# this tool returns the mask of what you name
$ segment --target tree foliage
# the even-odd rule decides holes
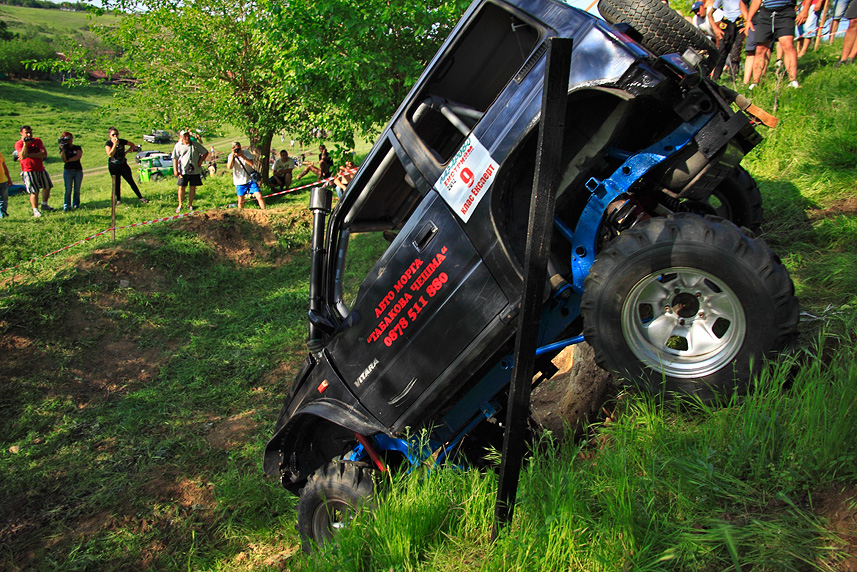
[[[139,112],[141,123],[151,128],[196,129],[211,132],[228,123],[244,129],[250,140],[251,149],[266,160],[259,161],[263,171],[267,171],[267,154],[273,134],[288,127],[288,113],[291,103],[289,94],[280,88],[283,78],[274,68],[280,54],[280,48],[272,45],[260,29],[259,21],[267,16],[254,0],[188,0],[180,2],[147,0],[137,5],[140,10],[125,15],[116,26],[97,26],[97,33],[106,43],[117,47],[116,52],[106,50],[98,54],[90,49],[81,49],[69,59],[79,72],[97,68],[112,76],[123,76],[134,80],[125,95]]]
[[[360,2],[291,0],[287,3],[276,0],[121,0],[104,8],[125,11],[120,23],[95,28],[101,39],[116,50],[84,48],[80,45],[63,66],[79,70],[96,69],[134,79],[135,85],[127,94],[142,112],[141,123],[153,127],[213,129],[225,122],[245,129],[255,154],[266,158],[273,135],[283,129],[309,142],[311,130],[323,130],[329,138],[351,148],[355,133],[365,136],[374,134],[391,115],[466,7],[466,0],[365,0]],[[268,160],[260,164],[266,175]]]
[[[355,133],[364,136],[373,135],[388,120],[470,2],[463,0],[366,0],[357,3],[344,0],[292,0],[287,4],[274,0],[268,0],[272,16],[267,32],[273,43],[291,43],[293,59],[280,61],[280,69],[288,69],[295,82],[289,86],[305,101],[299,119],[304,130],[320,125],[332,132],[336,140],[348,142]]]
[[[16,35],[8,30],[8,24],[4,21],[0,20],[0,41],[6,41],[15,39]]]

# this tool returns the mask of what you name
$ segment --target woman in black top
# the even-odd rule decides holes
[[[117,204],[121,202],[121,177],[126,180],[142,203],[150,202],[142,196],[134,180],[129,166],[127,163],[125,146],[128,145],[130,153],[136,151],[140,148],[135,144],[124,139],[118,138],[118,130],[114,127],[109,127],[109,138],[105,143],[105,150],[109,158],[108,166],[110,174],[113,176],[113,191],[115,195]]]
[[[64,164],[63,178],[65,190],[64,195],[63,210],[67,212],[72,209],[80,207],[80,192],[83,175],[82,167],[80,161],[82,155],[82,151],[81,147],[74,144],[74,138],[72,134],[66,131],[61,134],[60,145],[60,157]]]

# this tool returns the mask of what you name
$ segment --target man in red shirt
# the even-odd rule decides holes
[[[40,188],[42,193],[41,209],[45,211],[54,211],[52,207],[48,206],[48,201],[52,184],[50,177],[44,167],[43,161],[47,156],[47,152],[41,140],[33,137],[32,130],[29,125],[23,125],[20,130],[21,138],[15,142],[15,149],[20,160],[24,185],[29,196],[34,217],[41,217],[37,202]]]

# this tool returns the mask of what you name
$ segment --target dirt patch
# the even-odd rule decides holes
[[[143,489],[145,496],[156,502],[171,503],[180,507],[196,510],[211,509],[217,505],[213,492],[213,484],[205,483],[200,480],[183,476],[177,467],[165,466],[156,473],[149,474],[141,480],[145,482]]]
[[[220,210],[207,212],[183,219],[175,225],[179,229],[194,233],[200,237],[214,249],[218,256],[229,260],[242,267],[250,266],[261,256],[267,256],[278,243],[277,236],[271,231],[268,211],[252,209]]]
[[[857,489],[854,485],[841,483],[832,485],[812,495],[813,512],[826,521],[826,528],[842,540],[842,544],[834,548],[832,556],[824,563],[831,568],[839,572],[857,572]]]
[[[249,436],[257,429],[258,425],[250,416],[256,412],[251,410],[217,422],[212,423],[206,436],[206,440],[210,446],[218,449],[229,450],[233,449],[247,442]]]
[[[138,254],[121,246],[113,248],[96,250],[87,258],[78,263],[78,269],[84,272],[96,272],[103,280],[117,288],[132,288],[139,291],[146,292],[157,291],[160,283],[164,277],[163,273],[156,267],[147,265],[145,259]],[[129,237],[129,242],[139,241],[153,245],[156,241],[150,238],[141,240],[137,237]]]
[[[843,199],[836,201],[828,207],[823,209],[815,209],[808,211],[807,216],[812,221],[843,215],[848,215],[853,216],[857,215],[857,197],[848,197]]]

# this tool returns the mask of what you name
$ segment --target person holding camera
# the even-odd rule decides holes
[[[191,140],[190,132],[183,129],[180,133],[179,140],[174,147],[172,154],[173,170],[178,179],[178,206],[175,213],[181,212],[187,187],[189,187],[187,206],[188,210],[192,212],[196,188],[202,185],[202,165],[209,153],[200,142]]]
[[[11,177],[2,152],[0,152],[0,219],[8,216],[7,210],[8,200],[8,188],[11,182]]]
[[[32,130],[29,125],[23,125],[20,130],[21,137],[15,144],[15,150],[18,154],[21,165],[23,183],[29,196],[32,209],[33,217],[41,217],[40,207],[44,211],[56,210],[48,205],[52,182],[49,175],[45,169],[43,161],[47,156],[46,148],[40,139],[33,137]],[[38,198],[40,188],[42,192],[42,204],[38,206]]]
[[[264,210],[266,206],[258,184],[259,174],[253,167],[253,157],[248,150],[243,150],[240,142],[237,141],[232,143],[232,150],[227,159],[227,168],[232,169],[233,179],[233,183],[235,184],[238,197],[238,208],[243,210],[245,196],[249,194],[253,196],[258,202],[260,209]]]
[[[108,166],[113,182],[113,192],[117,204],[121,204],[121,179],[125,179],[140,201],[144,204],[150,202],[143,197],[133,178],[131,170],[127,162],[126,153],[126,146],[128,147],[127,151],[134,152],[141,148],[134,143],[119,137],[118,130],[114,127],[110,127],[108,131],[109,138],[105,143],[105,150],[108,157]]]
[[[64,195],[63,210],[67,212],[80,206],[80,190],[83,176],[83,172],[80,160],[82,156],[82,148],[74,144],[74,137],[70,132],[66,131],[61,134],[58,141],[60,149],[60,157],[64,164],[63,178],[65,191]]]

